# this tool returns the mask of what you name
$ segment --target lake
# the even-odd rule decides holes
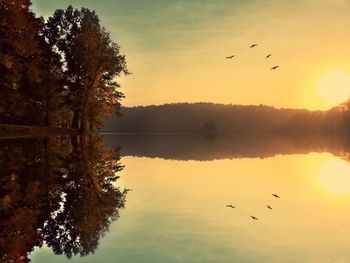
[[[350,169],[348,140],[347,136],[309,135],[305,136],[255,135],[220,136],[207,138],[189,134],[177,135],[172,134],[124,135],[104,134],[101,140],[93,138],[74,139],[70,138],[29,139],[2,141],[1,161],[4,168],[1,190],[0,224],[2,247],[5,251],[0,254],[5,260],[21,257],[34,248],[29,257],[33,263],[50,262],[121,262],[125,263],[188,262],[350,262],[347,241],[350,231]],[[111,146],[117,147],[115,151],[109,150]],[[21,195],[21,200],[16,200],[16,195]],[[235,208],[227,207],[231,203]]]

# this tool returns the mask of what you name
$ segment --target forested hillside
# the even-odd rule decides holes
[[[314,111],[290,109],[278,109],[264,105],[254,106],[228,105],[208,103],[181,103],[177,104],[168,104],[157,106],[141,106],[121,109],[121,118],[109,118],[105,120],[102,131],[107,132],[153,133],[165,133],[172,132],[176,133],[197,132],[215,133],[236,132],[261,132],[265,131],[286,132],[309,131],[321,131],[330,132],[346,129],[349,117],[349,112],[337,108],[329,111]]]

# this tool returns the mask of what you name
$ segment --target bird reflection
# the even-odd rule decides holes
[[[64,254],[69,258],[77,254],[84,256],[94,252],[98,245],[99,238],[108,231],[110,223],[119,217],[119,209],[124,208],[127,190],[121,191],[114,183],[119,177],[115,174],[123,169],[115,150],[103,147],[99,138],[91,136],[86,137],[63,137],[58,140],[54,138],[0,142],[0,262],[29,262],[29,254],[35,246],[42,246],[44,242],[56,254]]]
[[[226,207],[231,208],[237,208],[231,204],[227,204]],[[255,217],[257,216],[250,215],[250,216],[253,220],[257,220],[260,218]],[[280,196],[274,193],[275,194],[270,194],[276,198],[280,198]],[[270,205],[266,205],[267,208],[271,210],[273,210],[273,209]]]

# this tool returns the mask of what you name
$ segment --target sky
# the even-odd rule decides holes
[[[34,10],[38,16],[48,17],[57,9],[65,9],[69,4],[77,8],[86,7],[96,10],[101,20],[101,24],[111,32],[111,38],[121,46],[121,52],[126,55],[129,70],[133,74],[118,79],[122,86],[121,91],[127,96],[121,103],[128,106],[186,102],[209,102],[229,104],[263,104],[283,108],[328,109],[350,96],[350,37],[348,33],[350,4],[350,0],[297,0],[293,1],[277,0],[111,0],[98,1],[94,0],[32,0]],[[231,60],[224,59],[231,54],[237,55]],[[251,43],[258,43],[257,47],[250,49]],[[280,66],[276,71],[269,70],[276,65]],[[268,54],[273,54],[269,59],[264,58]]]

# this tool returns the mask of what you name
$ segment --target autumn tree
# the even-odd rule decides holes
[[[54,51],[54,47],[46,40],[44,33],[44,22],[42,18],[37,18],[30,8],[31,2],[27,0],[14,1],[8,0],[0,0],[0,122],[41,126],[55,126],[55,121],[60,111],[64,105],[64,99],[63,92],[64,86],[62,82],[63,78],[62,64],[60,60],[60,56]]]
[[[65,10],[56,10],[53,16],[49,18],[46,24],[45,33],[50,44],[56,47],[64,62],[65,74],[68,81],[67,86],[67,95],[70,107],[74,113],[72,127],[86,133],[90,127],[96,127],[105,115],[111,114],[114,107],[119,105],[122,94],[117,91],[118,85],[115,81],[116,77],[123,73],[127,74],[126,62],[124,56],[120,54],[118,45],[112,41],[108,32],[100,24],[99,19],[95,12],[85,8],[78,10],[70,6]]]
[[[25,122],[25,115],[29,116],[28,111],[32,110],[35,106],[35,101],[29,96],[30,90],[35,89],[35,85],[40,82],[42,77],[40,65],[37,60],[41,53],[40,38],[40,32],[43,26],[43,20],[40,18],[36,18],[34,13],[30,9],[30,0],[0,0],[0,117],[2,122]]]
[[[107,84],[102,80],[96,87],[94,91],[93,95],[95,99],[91,103],[89,109],[90,130],[94,130],[102,127],[104,120],[106,116],[111,116],[115,115],[117,110],[119,113],[120,107],[120,100],[124,97],[123,93],[115,90],[115,88],[119,84],[111,85]],[[109,94],[109,96],[105,96],[102,94]]]
[[[108,32],[100,24],[99,19],[95,12],[85,8],[79,10],[69,7],[65,10],[57,10],[45,24],[42,18],[37,18],[30,8],[31,0],[0,0],[0,122],[41,126],[57,126],[72,127],[86,133],[89,129],[94,130],[99,127],[106,116],[113,114],[119,109],[121,99],[124,95],[116,89],[120,86],[114,79],[122,73],[127,73],[125,57],[119,53],[119,46],[111,40]]]

